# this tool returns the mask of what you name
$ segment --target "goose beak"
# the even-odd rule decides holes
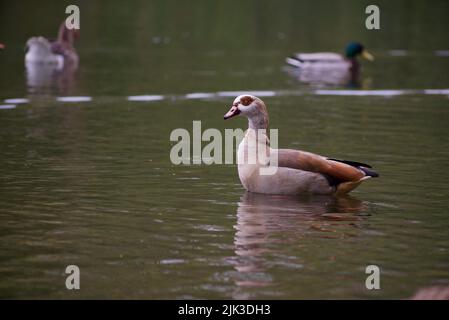
[[[5,45],[1,43],[0,44],[0,49],[4,49],[5,47]]]
[[[361,54],[363,58],[369,61],[374,61],[374,57],[371,53],[366,50],[363,50]]]
[[[224,120],[226,120],[239,114],[240,114],[241,111],[239,110],[237,105],[233,105],[230,109],[224,116]]]

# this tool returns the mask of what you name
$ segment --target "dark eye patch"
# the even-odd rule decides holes
[[[249,96],[244,96],[246,97],[242,97],[240,101],[242,105],[243,104],[245,106],[247,106],[251,104],[254,100]]]

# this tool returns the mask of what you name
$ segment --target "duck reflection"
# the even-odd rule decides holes
[[[238,273],[237,286],[263,286],[271,283],[270,276],[265,272],[273,263],[278,264],[279,260],[290,268],[295,268],[295,263],[287,258],[288,254],[283,254],[282,248],[288,243],[300,246],[304,243],[304,239],[308,237],[342,238],[355,236],[360,223],[367,217],[362,214],[368,208],[364,202],[348,196],[342,197],[325,196],[301,197],[258,194],[246,192],[242,197],[238,205],[236,231],[234,241],[234,245],[237,261],[234,266]]]
[[[284,69],[287,74],[298,82],[317,87],[326,87],[339,86],[351,88],[359,88],[363,86],[360,80],[360,67],[358,62],[357,62],[349,68],[343,65],[333,65],[333,63],[329,65],[323,65],[318,68],[299,69],[286,66]]]
[[[45,95],[54,93],[65,94],[69,93],[75,82],[75,73],[78,68],[78,56],[73,45],[75,41],[79,36],[78,30],[71,30],[67,29],[64,22],[60,26],[56,40],[52,41],[44,37],[33,37],[28,40],[26,44],[25,66],[26,70],[27,85],[29,93],[33,95]]]

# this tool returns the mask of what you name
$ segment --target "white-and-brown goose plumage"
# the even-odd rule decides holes
[[[249,125],[244,137],[238,148],[237,156],[239,177],[246,190],[253,192],[271,194],[301,194],[305,193],[326,194],[346,194],[358,186],[362,181],[379,175],[368,165],[352,161],[338,160],[299,150],[287,149],[273,149],[269,147],[269,139],[265,133],[269,122],[267,108],[262,100],[252,95],[241,95],[235,99],[229,111],[224,115],[224,119],[228,119],[237,115],[247,116]],[[265,168],[277,153],[278,164],[274,174],[261,174],[261,168]],[[256,161],[249,160],[253,151],[268,145],[265,149],[267,157],[257,157]]]
[[[27,40],[26,47],[25,64],[28,65],[38,64],[43,65],[49,65],[54,66],[55,69],[61,69],[65,67],[77,68],[78,62],[78,56],[74,46],[74,42],[79,36],[79,31],[74,29],[67,29],[64,21],[60,26],[58,32],[57,39],[53,41],[41,36],[31,38]]]

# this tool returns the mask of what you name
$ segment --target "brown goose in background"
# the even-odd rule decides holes
[[[78,66],[78,56],[74,47],[75,40],[79,38],[79,30],[67,29],[64,21],[59,28],[57,39],[53,41],[41,36],[30,38],[26,44],[26,51],[25,60],[26,64],[33,63],[55,65],[58,69],[62,69],[65,66],[69,65],[74,66]]]
[[[78,67],[78,56],[73,44],[79,37],[79,30],[67,29],[64,21],[60,26],[58,32],[57,38],[54,42],[42,36],[30,38],[27,42],[26,47],[25,63],[27,76],[27,84],[31,93],[44,93],[48,91],[52,92],[52,88],[56,87],[60,93],[67,93],[74,83],[74,74]]]

